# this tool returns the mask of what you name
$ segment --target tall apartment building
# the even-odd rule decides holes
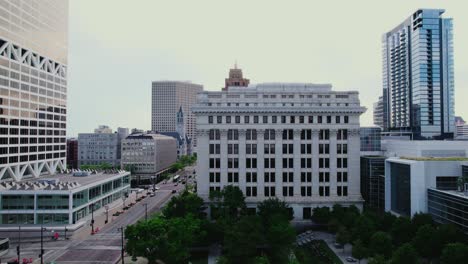
[[[171,165],[177,161],[177,146],[176,139],[172,137],[152,132],[147,133],[141,132],[135,132],[126,137],[122,142],[122,159],[121,164],[123,169],[130,169],[132,172],[132,177],[139,179],[148,179],[152,176],[156,176],[168,169]]]
[[[243,77],[242,69],[238,68],[237,67],[237,62],[232,70],[231,68],[229,72],[229,77],[225,79],[225,87],[221,90],[225,91],[230,87],[245,87],[249,86],[250,80],[246,78]]]
[[[436,139],[453,137],[454,129],[454,74],[453,51],[452,19],[441,17],[445,10],[433,9],[419,9],[408,18],[396,27],[383,35],[382,43],[383,47],[383,74],[384,130],[388,132],[406,132],[416,139]]]
[[[188,82],[170,81],[154,81],[152,84],[152,131],[159,132],[176,132],[176,125],[177,127],[176,116],[181,106],[183,112],[185,113],[185,123],[186,135],[193,139],[193,146],[196,147],[196,141],[195,137],[196,129],[196,123],[195,118],[191,111],[192,105],[196,103],[198,93],[202,91],[204,86]]]
[[[118,132],[113,132],[112,129],[107,126],[100,126],[92,133],[79,133],[78,138],[78,162],[79,166],[84,165],[98,165],[106,163],[115,167],[120,167],[121,153],[121,141],[128,136],[128,128],[118,128]]]
[[[312,208],[319,206],[331,206],[336,203],[361,207],[363,202],[360,192],[360,158],[359,117],[366,109],[360,105],[357,91],[344,92],[332,91],[331,85],[274,83],[245,87],[230,87],[227,91],[199,93],[198,104],[193,107],[193,111],[197,118],[198,157],[197,170],[197,192],[208,203],[210,191],[219,190],[227,185],[237,186],[245,193],[247,205],[255,208],[258,203],[270,197],[277,197],[286,202],[293,208],[295,219],[306,219],[311,217]]]
[[[54,174],[56,169],[66,169],[66,139],[67,85],[68,13],[68,0],[27,1],[0,1],[0,179],[11,178],[18,181],[25,177],[38,177],[44,174]]]

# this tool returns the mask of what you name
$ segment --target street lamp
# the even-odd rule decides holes
[[[124,228],[122,225],[121,227],[117,229],[120,231],[121,231],[121,254],[122,264],[124,264]]]
[[[151,176],[153,192],[155,192],[155,176],[153,175]]]
[[[43,231],[46,231],[46,227],[45,229],[41,224],[41,251],[40,255],[41,261],[40,263],[42,264],[44,263],[43,260],[44,251],[43,246]]]
[[[105,224],[109,223],[108,222],[108,218],[109,206],[107,205],[105,205],[106,215],[106,217]]]
[[[91,235],[94,235],[94,207],[95,203],[92,203],[91,206],[92,210],[91,208],[92,212],[91,227],[92,228],[91,233]]]
[[[145,206],[145,221],[149,220],[148,219],[147,208],[147,206],[149,204],[145,203],[141,205]]]

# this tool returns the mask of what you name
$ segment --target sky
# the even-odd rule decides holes
[[[466,1],[399,0],[385,1],[311,1],[264,1],[238,0],[234,1],[210,0],[185,1],[133,0],[70,0],[69,24],[68,91],[68,136],[72,137],[81,132],[90,132],[99,125],[104,124],[114,129],[121,127],[151,129],[151,82],[158,80],[182,80],[202,84],[205,90],[220,90],[229,71],[236,62],[251,83],[282,82],[331,83],[335,90],[359,90],[361,103],[368,109],[361,117],[361,126],[372,125],[372,105],[382,93],[382,66],[381,43],[382,34],[392,29],[413,13],[417,8],[440,8],[446,10],[444,16],[454,18],[455,102],[455,113],[468,119],[468,106],[463,99],[468,97],[468,21]]]

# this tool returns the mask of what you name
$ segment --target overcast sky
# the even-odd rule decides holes
[[[107,124],[114,129],[120,127],[151,129],[151,80],[187,80],[204,85],[205,90],[219,90],[224,84],[224,79],[236,60],[251,83],[270,82],[296,82],[331,83],[336,90],[359,90],[361,103],[369,109],[361,118],[361,125],[372,125],[372,105],[381,94],[382,88],[381,38],[383,33],[390,30],[412,14],[417,8],[441,8],[446,10],[444,16],[454,18],[454,39],[456,114],[468,118],[468,35],[468,25],[467,4],[463,1],[415,1],[403,0],[381,1],[240,1],[209,1],[101,0],[70,0],[69,40],[68,135],[75,136],[80,132],[89,132],[100,124]]]

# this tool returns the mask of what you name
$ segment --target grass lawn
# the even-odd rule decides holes
[[[192,252],[190,257],[189,262],[193,264],[207,264],[208,262],[208,252]]]
[[[310,243],[304,246],[299,246],[294,250],[296,257],[300,263],[305,264],[311,263],[322,264],[327,264],[331,263],[336,264],[343,264],[343,263],[328,246],[323,240],[315,240]]]

